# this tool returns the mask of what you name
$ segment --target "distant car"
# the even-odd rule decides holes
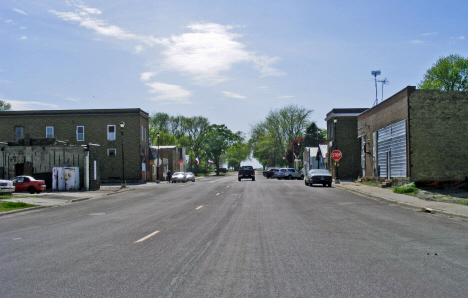
[[[332,176],[329,171],[322,169],[312,169],[307,173],[305,179],[304,179],[306,187],[307,186],[313,186],[313,184],[321,184],[324,186],[328,185],[330,188],[332,184]]]
[[[195,182],[195,175],[191,172],[186,172],[185,174],[187,183],[189,181]]]
[[[183,182],[183,183],[187,182],[186,176],[184,172],[175,172],[172,176],[171,180],[173,184],[174,183],[179,182]]]
[[[276,178],[279,180],[287,179],[289,180],[296,179],[300,180],[304,179],[304,175],[300,172],[296,170],[293,168],[282,168],[276,173],[271,176],[272,178]]]
[[[253,181],[255,181],[255,171],[253,167],[251,166],[241,166],[238,171],[238,181],[241,181],[241,179],[250,179]]]
[[[226,168],[219,168],[219,173],[227,173],[228,171],[228,169]],[[214,172],[217,172],[217,169],[215,169]]]
[[[12,182],[13,181],[7,180],[0,180],[0,194],[9,193],[11,193],[15,191],[15,187]]]
[[[16,176],[12,181],[16,189],[16,191],[27,191],[31,194],[38,193],[38,194],[42,191],[46,189],[46,185],[44,180],[37,180],[34,178],[30,176]]]
[[[268,170],[264,172],[264,176],[268,179],[272,178],[273,174],[274,174],[280,170],[277,168],[269,168]]]

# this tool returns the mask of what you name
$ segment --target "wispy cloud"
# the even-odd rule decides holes
[[[71,101],[79,102],[80,100],[75,98],[67,97],[64,99]]]
[[[187,99],[191,96],[191,92],[184,89],[181,86],[168,84],[159,82],[146,83],[150,88],[149,92],[157,94],[158,95],[152,99],[156,101],[171,102],[180,104],[185,103],[183,104],[192,103]]]
[[[141,73],[140,80],[143,81],[147,81],[151,79],[151,77],[152,77],[157,73],[151,72],[143,72],[145,73]]]
[[[463,40],[467,39],[463,36],[458,36],[460,37],[453,37],[450,39],[455,40]]]
[[[191,77],[194,82],[201,85],[213,85],[228,80],[226,74],[234,65],[242,63],[249,63],[259,70],[261,76],[279,76],[284,74],[272,66],[280,59],[276,57],[269,57],[265,55],[260,55],[246,50],[246,46],[237,40],[243,36],[232,32],[232,30],[239,27],[221,25],[214,23],[193,23],[187,27],[191,32],[160,39],[152,36],[146,36],[129,32],[117,26],[109,24],[105,21],[97,17],[103,15],[99,9],[89,7],[80,2],[74,1],[75,11],[61,12],[53,10],[48,11],[64,21],[79,23],[79,26],[93,30],[97,35],[124,40],[129,40],[139,42],[134,48],[136,53],[140,53],[145,50],[144,46],[151,47],[158,45],[163,46],[162,54],[163,58],[158,64],[162,70],[179,72],[183,75]]]
[[[163,44],[166,48],[163,52],[165,58],[162,64],[163,68],[167,70],[171,70],[191,75],[197,83],[211,85],[219,83],[228,79],[221,74],[230,70],[235,64],[248,62],[253,63],[256,68],[260,70],[262,76],[275,75],[281,75],[282,73],[270,66],[278,60],[278,57],[270,58],[266,56],[258,56],[251,52],[245,50],[245,45],[236,40],[241,37],[241,35],[230,32],[234,27],[211,23],[197,23],[187,26],[192,32],[169,38],[163,40]]]
[[[21,14],[26,15],[28,14],[23,11],[19,9],[14,8],[13,10],[16,12],[20,13]]]
[[[225,91],[221,93],[225,95],[223,96],[234,98],[240,99],[244,99],[247,97],[231,92]]]
[[[421,40],[411,40],[410,42],[414,44],[421,44],[425,43],[425,41]]]
[[[73,12],[60,12],[53,10],[48,11],[65,21],[78,22],[80,26],[93,30],[98,34],[104,36],[111,37],[123,40],[134,40],[145,43],[150,46],[154,45],[155,43],[159,43],[159,40],[146,36],[142,36],[127,32],[117,26],[112,25],[108,25],[105,21],[96,18],[97,15],[101,15],[102,12],[96,8],[90,8],[80,2],[78,3],[74,3],[76,10]]]
[[[7,102],[11,104],[11,110],[30,110],[45,109],[43,108],[50,109],[58,109],[59,107],[58,105],[54,104],[40,102],[32,101],[22,101],[10,100],[6,100]]]
[[[23,36],[19,39],[21,40],[25,40],[28,39],[27,36]]]
[[[431,32],[427,33],[421,34],[421,36],[430,36],[437,35],[437,32]]]

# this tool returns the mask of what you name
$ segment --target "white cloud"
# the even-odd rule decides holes
[[[277,97],[278,99],[289,98],[293,98],[296,96],[285,95],[287,96],[281,96]]]
[[[152,100],[159,101],[163,101],[177,103],[182,104],[182,103],[186,104],[191,102],[187,98],[191,96],[191,92],[183,89],[181,86],[167,84],[159,82],[154,82],[145,84],[151,88],[148,92],[159,94]]]
[[[161,66],[165,69],[179,72],[193,76],[194,80],[203,85],[214,85],[228,79],[220,73],[228,71],[236,64],[240,63],[251,62],[259,69],[263,76],[272,75],[281,75],[282,73],[270,66],[279,58],[271,58],[264,56],[258,56],[251,52],[245,51],[245,45],[235,40],[242,36],[230,32],[233,26],[224,26],[219,24],[209,23],[196,23],[188,26],[193,32],[171,37],[163,40],[163,45],[167,48],[163,52],[165,58]]]
[[[256,54],[245,49],[245,45],[238,41],[241,35],[230,32],[236,27],[222,25],[214,23],[196,23],[186,26],[191,32],[160,39],[149,36],[144,36],[125,31],[117,26],[108,24],[96,16],[103,14],[98,8],[90,8],[81,3],[75,4],[76,10],[72,12],[60,12],[53,10],[48,11],[65,21],[76,22],[81,26],[92,30],[100,35],[123,40],[133,40],[148,46],[161,45],[165,48],[162,52],[163,58],[160,64],[163,70],[175,71],[192,77],[194,81],[201,85],[212,85],[228,80],[223,74],[231,69],[235,65],[241,63],[252,63],[260,72],[262,77],[267,76],[278,76],[284,74],[272,66],[279,58]],[[134,53],[140,53],[145,49],[142,45],[137,45]]]
[[[101,11],[96,8],[89,8],[82,4],[74,4],[78,9],[74,12],[60,12],[53,10],[49,10],[49,12],[55,15],[63,20],[72,22],[76,22],[80,23],[80,26],[93,30],[98,34],[119,39],[126,40],[137,40],[151,46],[156,43],[160,43],[160,41],[151,37],[141,36],[137,35],[127,32],[120,28],[116,26],[112,25],[107,25],[105,21],[95,18],[95,15],[100,15]]]
[[[455,40],[465,40],[465,37],[464,36],[460,36],[458,37],[453,37],[450,39]]]
[[[69,97],[66,97],[65,99],[70,101],[74,101],[77,102],[81,100],[73,98]]]
[[[225,95],[223,96],[229,97],[241,99],[245,99],[247,97],[238,94],[226,91],[225,91],[221,93]]]
[[[140,80],[143,81],[147,81],[151,79],[151,77],[152,77],[157,73],[151,72],[143,72],[145,73],[141,73]]]
[[[57,109],[60,107],[58,106],[59,105],[40,102],[31,101],[27,102],[28,101],[5,100],[11,104],[11,110],[35,110],[43,108],[52,109]]]
[[[23,11],[19,9],[14,8],[13,10],[21,14],[26,15],[28,14]]]
[[[420,35],[422,36],[432,36],[437,34],[437,32],[429,32],[431,33],[426,33]]]
[[[23,36],[19,39],[21,40],[25,40],[28,39],[27,36]]]
[[[144,51],[144,47],[140,45],[136,46],[135,47],[135,53],[140,53]]]

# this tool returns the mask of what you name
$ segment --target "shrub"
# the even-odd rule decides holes
[[[416,183],[412,183],[397,187],[396,187],[392,190],[396,193],[405,194],[410,193],[417,194],[419,191],[415,184]]]

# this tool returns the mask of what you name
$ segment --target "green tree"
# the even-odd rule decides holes
[[[233,144],[233,145],[229,147],[226,153],[226,157],[228,162],[228,167],[233,167],[235,168],[240,166],[241,162],[247,160],[251,154],[250,144],[243,141],[239,142],[237,142]]]
[[[11,109],[11,104],[5,101],[1,100],[0,101],[0,111],[7,111]]]
[[[281,109],[270,111],[265,120],[259,123],[252,125],[251,134],[251,140],[253,151],[253,156],[264,166],[281,166],[287,164],[287,160],[282,158],[287,156],[287,150],[293,141],[298,139],[304,135],[306,129],[310,124],[309,118],[312,111],[296,105],[290,105]]]
[[[229,148],[233,144],[242,140],[242,133],[240,132],[234,133],[230,130],[224,125],[218,125],[214,124],[210,126],[206,138],[206,144],[205,151],[207,155],[206,157],[213,160],[217,170],[219,170],[220,162],[220,158]],[[219,175],[219,171],[217,171],[217,175]]]
[[[419,83],[418,88],[423,89],[430,89],[446,91],[467,91],[468,84],[468,80],[467,76],[468,72],[468,58],[464,58],[459,55],[453,54],[446,57],[440,57],[436,63],[428,70],[424,76],[423,80]]]

